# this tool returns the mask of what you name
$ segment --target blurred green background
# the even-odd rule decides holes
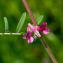
[[[63,0],[27,0],[35,17],[36,18],[40,15],[44,15],[44,21],[47,21],[48,22],[48,26],[51,30],[51,33],[50,34],[45,37],[47,38],[45,38],[47,43],[51,49],[58,62],[59,63],[63,63]],[[24,40],[20,37],[22,36],[14,36],[10,35],[12,36],[0,36],[0,63],[53,63],[50,58],[46,51],[45,50],[45,49],[39,40],[40,39],[35,40],[34,43],[33,43],[29,45],[26,40]],[[16,32],[17,23],[18,23],[21,16],[23,12],[26,12],[26,10],[23,4],[22,5],[22,0],[0,0],[0,32],[4,32],[4,22],[3,17],[7,16],[6,17],[8,18],[9,26],[9,32]],[[25,25],[23,27],[22,32],[26,31],[27,22],[28,24],[31,21],[29,16],[27,13],[27,19],[26,17]]]

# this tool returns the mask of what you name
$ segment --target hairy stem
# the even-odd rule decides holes
[[[51,51],[51,50],[47,44],[46,45],[46,40],[45,42],[43,38],[43,41],[41,38],[42,43],[45,48],[45,49],[53,62],[54,63],[58,63],[53,54]],[[26,9],[30,16],[31,20],[34,25],[37,25],[36,21],[34,17],[30,8],[26,0],[22,0],[23,3]]]

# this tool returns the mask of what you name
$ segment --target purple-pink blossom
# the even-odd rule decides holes
[[[41,37],[41,36],[38,30],[38,26],[34,26],[29,23],[27,29],[27,31],[33,32],[37,37]]]
[[[33,34],[34,34],[38,37],[40,38],[41,36],[40,32],[44,32],[42,33],[45,34],[45,35],[49,33],[49,29],[47,27],[47,22],[43,22],[42,25],[38,26],[30,25],[32,24],[28,23],[27,32],[27,33],[23,35],[23,39],[27,39],[28,43],[32,43],[34,40]]]
[[[47,22],[43,22],[42,25],[41,24],[38,28],[39,31],[43,32],[43,34],[48,34],[49,33],[49,29],[45,26],[47,26]]]
[[[27,33],[23,35],[23,39],[27,39],[28,43],[32,43],[34,40],[33,36],[32,38],[32,33],[31,32],[27,32]]]

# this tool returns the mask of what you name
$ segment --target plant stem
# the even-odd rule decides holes
[[[27,11],[28,12],[32,22],[34,25],[37,25],[37,23],[35,19],[29,6],[26,0],[22,0],[23,3]]]
[[[51,50],[47,44],[46,45],[46,40],[45,42],[43,38],[43,41],[41,38],[41,41],[42,43],[45,48],[45,49],[53,62],[54,63],[58,63],[53,54],[51,51]],[[31,20],[34,25],[37,25],[36,21],[32,13],[32,11],[31,11],[29,6],[26,0],[22,0],[23,3],[26,9],[30,16]]]
[[[46,43],[46,42],[43,38],[43,36],[41,40],[42,42],[42,43],[45,48],[45,49],[53,62],[54,63],[58,63],[53,54],[50,48]]]
[[[0,35],[23,35],[20,33],[0,33]]]

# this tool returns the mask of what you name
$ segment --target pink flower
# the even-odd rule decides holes
[[[49,29],[47,27],[46,29],[47,23],[48,22],[43,22],[42,25],[38,26],[31,25],[29,22],[27,29],[27,33],[23,35],[23,39],[27,39],[28,43],[32,43],[34,41],[34,37],[31,35],[34,34],[38,37],[40,38],[41,36],[42,35],[38,32],[43,32],[43,34],[48,34],[49,33]]]
[[[23,35],[23,39],[27,39],[28,43],[32,43],[34,40],[33,36],[32,38],[32,33],[31,32],[27,32],[27,33]]]
[[[49,29],[47,27],[46,29],[47,23],[48,22],[43,22],[41,26],[37,27],[39,28],[37,29],[45,34],[48,34],[49,33]]]
[[[41,36],[38,30],[37,31],[38,27],[39,26],[34,26],[29,23],[27,29],[27,31],[34,32],[34,33],[37,37],[41,37]]]
[[[43,32],[46,36],[49,32],[49,29],[47,28],[43,30]]]
[[[28,39],[28,43],[33,43],[34,39],[35,38],[31,37]]]

